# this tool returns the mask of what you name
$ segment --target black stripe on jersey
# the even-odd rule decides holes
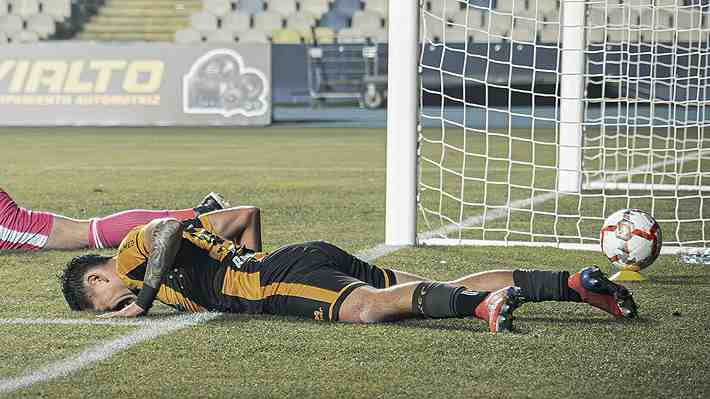
[[[147,264],[147,262],[143,262],[143,263],[133,268],[130,272],[126,273],[127,277],[133,280],[139,281],[143,281],[145,276]]]

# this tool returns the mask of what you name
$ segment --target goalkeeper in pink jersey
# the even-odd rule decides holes
[[[99,218],[85,219],[75,219],[47,212],[38,212],[19,207],[6,191],[0,188],[0,250],[12,249],[21,250],[100,248],[116,248],[128,232],[134,227],[146,224],[153,220],[163,218],[174,218],[180,220],[189,220],[208,212],[225,208],[229,206],[220,194],[214,192],[207,195],[199,205],[194,208],[178,210],[130,210]]]

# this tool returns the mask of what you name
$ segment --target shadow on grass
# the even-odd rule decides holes
[[[516,317],[516,320],[527,322],[536,322],[563,325],[568,325],[575,324],[589,326],[614,325],[640,325],[650,327],[655,326],[660,324],[657,320],[642,316],[631,320],[614,318],[605,319],[597,318],[583,318],[577,317],[561,318],[526,316],[524,317]]]

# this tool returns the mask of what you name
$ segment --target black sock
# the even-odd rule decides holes
[[[572,289],[568,285],[569,273],[565,271],[559,272],[518,269],[513,272],[514,285],[520,287],[523,295],[528,301],[536,302],[551,301],[562,301],[581,302],[580,296]]]
[[[468,317],[472,316],[477,305],[483,301],[488,293],[480,292],[467,291],[462,287],[457,287],[443,283],[423,282],[416,287],[413,294],[412,303],[412,312],[428,317],[433,318]]]

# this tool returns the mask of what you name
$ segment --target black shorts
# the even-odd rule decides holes
[[[232,298],[240,303],[239,309],[243,312],[306,317],[318,320],[337,321],[340,307],[347,296],[356,288],[367,285],[377,288],[387,288],[396,283],[394,273],[390,270],[377,267],[361,260],[333,245],[322,241],[304,243],[286,246],[279,249],[258,261],[249,261],[242,267],[245,273],[259,273],[259,299]]]

